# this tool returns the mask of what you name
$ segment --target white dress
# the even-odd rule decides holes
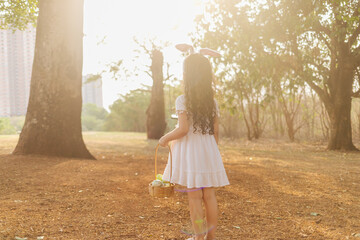
[[[163,180],[178,184],[189,188],[212,187],[220,187],[230,184],[226,173],[218,147],[214,135],[198,133],[199,132],[194,133],[192,120],[190,118],[189,123],[189,130],[186,136],[172,141],[171,147],[172,153],[172,175],[170,181],[170,153],[169,156],[168,161],[163,174]],[[184,111],[186,112],[185,101],[185,96],[181,95],[176,100],[175,105],[177,113]],[[219,112],[216,100],[215,101],[217,115]]]

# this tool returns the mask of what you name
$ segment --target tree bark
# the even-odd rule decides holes
[[[353,151],[357,150],[352,141],[351,114],[352,92],[353,78],[354,76],[352,68],[347,66],[352,65],[344,60],[340,62],[341,66],[337,69],[336,80],[331,83],[332,94],[331,102],[327,104],[325,103],[330,120],[330,137],[328,145],[328,150],[338,150]]]
[[[294,122],[292,116],[291,118],[290,113],[285,113],[284,111],[284,114],[287,126],[287,130],[288,136],[291,142],[294,142],[295,140],[295,139]]]
[[[358,124],[357,129],[358,127],[358,130],[357,137],[360,138],[360,114],[357,114]]]
[[[274,101],[269,105],[270,109],[270,113],[272,121],[273,128],[274,132],[276,138],[278,138],[279,131],[278,126],[278,122],[276,118],[276,112],[275,101]]]
[[[252,135],[250,125],[246,115],[246,111],[245,110],[243,100],[243,98],[242,95],[239,101],[241,109],[241,111],[243,115],[245,123],[247,130],[247,138],[249,141],[252,140]]]
[[[352,134],[351,125],[350,112],[349,108],[351,108],[351,102],[347,104],[342,104],[336,107],[330,115],[330,137],[328,147],[329,150],[344,150],[348,151],[357,150],[355,146],[353,145],[352,140]]]
[[[328,114],[326,110],[325,108],[324,110],[324,106],[322,102],[320,102],[321,109],[320,114],[320,122],[322,129],[323,136],[324,140],[328,141],[329,139],[329,131],[328,122],[329,122],[328,118]]]
[[[83,0],[39,0],[39,14],[37,27],[35,53],[32,73],[29,102],[24,126],[20,135],[18,143],[13,154],[39,154],[39,155],[94,159],[85,146],[82,135],[81,122],[82,96],[81,97],[82,79],[83,47]]]
[[[152,74],[153,82],[150,104],[146,112],[147,116],[147,139],[158,139],[163,136],[166,129],[165,113],[164,94],[164,89],[163,91],[164,86],[163,81],[164,81],[163,72],[163,55],[161,51],[154,49],[151,55],[152,64],[150,68]]]

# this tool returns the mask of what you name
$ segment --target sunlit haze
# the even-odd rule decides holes
[[[184,42],[191,43],[188,33],[194,30],[194,20],[195,16],[202,13],[203,5],[201,0],[156,0],[152,1],[144,0],[134,0],[130,1],[118,0],[85,0],[84,17],[84,59],[83,74],[95,74],[105,69],[108,63],[122,59],[124,60],[124,65],[131,69],[135,63],[141,66],[151,63],[146,55],[133,62],[135,54],[134,50],[137,46],[132,39],[135,37],[141,41],[146,39],[155,37],[159,40],[164,41],[168,41],[173,44]],[[151,85],[151,79],[145,74],[127,81],[121,80],[115,81],[108,76],[104,76],[103,81],[103,96],[104,106],[106,109],[117,99],[118,94],[125,93],[131,89],[139,88],[142,84]],[[171,63],[170,71],[178,76],[181,74],[181,55],[174,47],[169,47],[164,50],[164,61]]]

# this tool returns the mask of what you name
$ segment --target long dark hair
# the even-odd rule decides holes
[[[214,134],[214,120],[216,113],[214,98],[213,87],[212,89],[213,76],[211,64],[207,58],[200,54],[196,53],[188,56],[184,61],[184,87],[186,106],[188,112],[190,113],[193,120],[194,133],[200,131],[203,135],[208,133],[212,135]]]

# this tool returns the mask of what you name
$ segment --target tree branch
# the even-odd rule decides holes
[[[354,98],[360,98],[360,89],[357,91],[352,93],[351,97]]]
[[[318,33],[320,40],[324,41],[324,42],[331,52],[335,52],[335,50],[323,35],[323,33],[322,35],[319,31]]]
[[[302,122],[299,126],[294,129],[294,134],[297,133],[298,130],[305,125],[305,122]]]
[[[330,70],[326,67],[323,65],[313,62],[312,63],[308,63],[311,65],[317,68],[319,72],[325,72],[329,73]]]
[[[360,3],[359,1],[355,9],[353,15],[352,13],[352,18],[358,17],[360,14]]]
[[[352,52],[353,62],[354,67],[356,67],[360,66],[360,46],[359,46]]]
[[[299,109],[301,101],[303,96],[301,93],[298,100],[297,103],[297,104],[295,108],[294,114],[293,115],[295,116],[300,108]]]
[[[320,34],[323,32],[324,33],[331,39],[331,35],[332,31],[328,28],[324,26],[318,21],[315,21],[311,29],[316,32]]]
[[[360,33],[360,23],[359,23],[353,34],[351,36],[348,41],[349,47],[350,48],[352,47],[358,37]]]
[[[145,73],[153,79],[153,77],[151,73],[147,71],[144,71]]]
[[[352,93],[351,97],[356,98],[360,98],[360,89],[357,91]],[[355,69],[355,70],[357,77],[357,79],[360,86],[360,73],[358,68]]]
[[[325,93],[324,89],[323,89],[316,84],[311,80],[307,79],[309,78],[304,77],[305,82],[316,92],[323,101],[324,103],[328,101],[329,100]]]

